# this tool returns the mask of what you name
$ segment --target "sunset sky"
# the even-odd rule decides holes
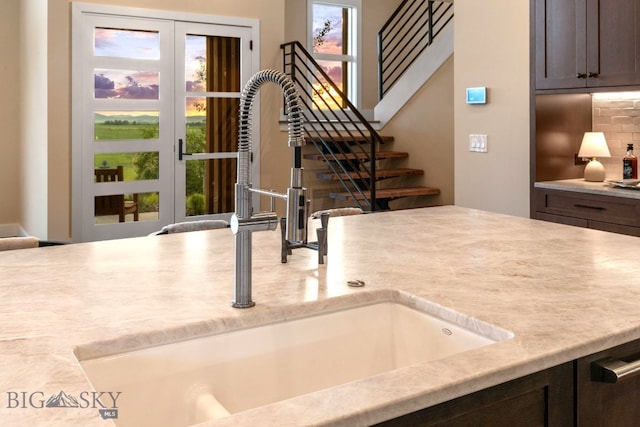
[[[116,29],[95,28],[94,36],[95,46],[94,54],[97,56],[116,57],[144,59],[154,59],[156,60],[160,58],[159,33],[151,31],[120,30]]]
[[[159,87],[161,83],[160,71],[121,70],[117,69],[95,69],[94,74],[94,83],[95,97],[103,99],[159,99]],[[129,58],[144,60],[160,60],[159,32],[95,28],[94,55],[102,57]],[[187,36],[185,40],[185,77],[187,90],[198,90],[197,84],[193,82],[195,72],[200,68],[200,61],[204,59],[206,42],[206,37],[196,36]],[[188,114],[198,113],[191,106],[187,106]]]
[[[126,70],[118,69],[95,69],[94,74],[94,83],[95,97],[103,99],[159,99],[159,88],[162,83],[162,77],[159,71]],[[152,31],[146,31],[96,28],[94,35],[94,54],[99,57],[132,58],[143,61],[160,59],[160,33]],[[322,28],[327,20],[331,22],[331,31],[324,37],[324,42],[316,51],[320,53],[342,54],[342,7],[329,5],[313,4],[313,20],[314,36]],[[185,36],[185,76],[187,90],[202,90],[195,81],[195,72],[200,68],[200,62],[205,58],[206,36]],[[329,76],[340,86],[342,76],[339,62],[323,61],[321,64]],[[186,114],[190,115],[196,112],[188,105]]]
[[[331,29],[325,38],[325,42],[315,50],[316,52],[321,53],[341,54],[342,50],[342,8],[338,6],[318,4],[313,4],[313,32],[314,38],[323,27],[326,21],[331,21]]]

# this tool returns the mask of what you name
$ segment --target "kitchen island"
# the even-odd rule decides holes
[[[109,343],[122,348],[103,348],[104,354],[220,332],[226,323],[265,321],[282,306],[295,306],[299,313],[319,302],[330,308],[334,297],[365,301],[369,292],[396,288],[512,332],[515,337],[445,359],[418,364],[200,424],[209,426],[370,425],[540,371],[640,338],[640,239],[633,237],[456,207],[447,206],[335,218],[330,219],[327,264],[317,265],[317,253],[297,248],[284,264],[280,264],[280,232],[253,233],[253,308],[242,310],[230,308],[233,288],[233,235],[228,229],[59,246],[0,253],[0,426],[105,426],[113,423],[102,418],[96,408],[40,407],[39,401],[61,393],[76,396],[93,391],[75,355],[92,349],[98,357],[101,347],[90,343]],[[363,280],[364,288],[348,287],[350,280]]]

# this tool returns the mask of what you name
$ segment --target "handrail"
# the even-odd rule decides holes
[[[368,211],[377,211],[376,194],[376,157],[377,145],[384,143],[381,137],[359,111],[348,99],[300,42],[294,41],[280,45],[283,52],[284,71],[296,85],[301,99],[305,121],[305,135],[312,143],[345,189],[354,199],[359,208]]]
[[[434,39],[440,32],[453,18],[453,3],[443,1],[425,0],[403,0],[378,33],[378,65],[379,99],[381,99],[427,47],[432,44]]]

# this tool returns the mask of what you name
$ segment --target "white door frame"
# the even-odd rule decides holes
[[[160,160],[160,180],[126,182],[115,184],[107,190],[103,186],[93,183],[93,151],[83,147],[83,138],[86,138],[86,126],[93,126],[93,107],[86,104],[86,96],[82,91],[93,90],[93,73],[86,72],[88,54],[93,54],[83,50],[85,25],[97,15],[112,19],[126,19],[166,21],[173,26],[177,21],[185,22],[245,27],[250,29],[253,48],[250,52],[251,68],[250,76],[259,70],[260,64],[259,21],[256,19],[231,17],[113,6],[73,2],[72,10],[72,81],[76,82],[72,87],[72,236],[74,242],[138,236],[145,235],[175,221],[174,202],[174,169],[177,146],[176,130],[171,128],[170,142],[167,146],[171,152]],[[100,229],[94,225],[93,205],[95,195],[112,194],[115,190],[119,193],[138,193],[152,191],[170,191],[172,198],[160,197],[160,212],[158,221],[145,221],[121,223]],[[256,117],[252,138],[256,147],[259,142],[259,113]],[[252,171],[259,187],[260,168],[259,161],[254,161]],[[172,86],[169,104],[172,109],[176,104],[173,98],[175,91]],[[255,100],[257,111],[259,111],[259,99]],[[145,145],[140,151],[149,150],[149,145]],[[172,111],[171,127],[175,124]],[[107,147],[107,151],[118,149]]]

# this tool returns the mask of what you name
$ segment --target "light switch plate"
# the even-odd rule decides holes
[[[488,146],[487,135],[479,134],[469,134],[469,151],[474,152],[480,152],[484,153],[488,152]]]

